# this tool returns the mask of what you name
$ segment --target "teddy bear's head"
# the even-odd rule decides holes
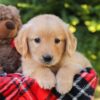
[[[12,6],[8,6],[1,4],[0,5],[0,39],[5,39],[14,38],[16,35],[21,26],[21,19],[19,13],[19,11],[16,7]]]

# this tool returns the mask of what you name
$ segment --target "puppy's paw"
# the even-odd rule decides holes
[[[56,77],[57,82],[56,87],[57,91],[62,94],[68,93],[71,89],[72,88],[73,78],[69,76],[67,78],[67,73],[66,75],[61,73],[58,73]]]
[[[40,87],[46,89],[50,89],[54,87],[55,87],[56,79],[54,75],[51,71],[46,71],[48,72],[44,71],[46,72],[40,74],[40,75],[36,77],[36,79]]]
[[[60,80],[58,79],[56,87],[57,91],[62,94],[68,93],[71,89],[72,87],[72,82],[68,82],[68,79],[67,81],[62,79]]]

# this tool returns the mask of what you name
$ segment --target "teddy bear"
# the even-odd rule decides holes
[[[9,6],[1,4],[0,5],[0,72],[5,71],[3,72],[9,73],[13,73],[17,71],[21,65],[21,59],[20,61],[21,56],[20,55],[17,51],[14,45],[14,38],[16,37],[17,33],[21,27],[22,24],[21,19],[19,12],[19,11],[16,7],[9,5]]]

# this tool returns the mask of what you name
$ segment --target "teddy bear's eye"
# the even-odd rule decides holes
[[[37,43],[40,43],[41,42],[40,38],[36,38],[33,40]]]
[[[56,38],[55,37],[55,42],[56,44],[60,43],[60,39]]]

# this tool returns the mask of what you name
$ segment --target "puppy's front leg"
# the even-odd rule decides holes
[[[34,76],[34,77],[40,86],[41,88],[48,89],[52,89],[50,88],[55,87],[56,80],[55,76],[51,71],[50,69],[46,68],[40,68],[36,70]]]
[[[75,74],[79,73],[79,72],[81,68],[80,69],[79,65],[74,66],[76,65],[74,64],[75,65],[71,64],[73,65],[70,64],[68,67],[68,65],[64,67],[61,67],[56,76],[57,82],[56,88],[59,93],[63,94],[67,93],[71,90],[73,82],[73,77],[74,79]]]

